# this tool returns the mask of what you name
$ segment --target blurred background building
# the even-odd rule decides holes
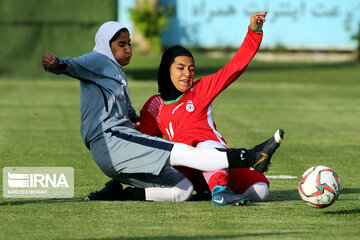
[[[360,27],[360,0],[260,0],[111,0],[30,0],[0,0],[0,76],[36,77],[45,75],[41,66],[41,55],[46,51],[50,51],[62,57],[74,57],[93,50],[95,33],[101,24],[110,20],[118,20],[130,29],[134,40],[142,34],[136,32],[136,26],[140,27],[148,25],[153,27],[151,21],[168,27],[160,31],[154,27],[152,34],[157,34],[152,42],[158,43],[165,47],[177,44],[220,51],[227,48],[236,48],[241,44],[246,33],[250,15],[255,12],[268,10],[267,22],[264,27],[265,34],[261,48],[262,52],[271,49],[285,51],[299,51],[354,52],[359,45]],[[129,9],[134,9],[147,1],[157,7],[146,13],[150,15],[139,22],[133,23]],[[167,18],[153,18],[155,11],[169,7],[173,10]],[[136,52],[145,44],[136,45]],[[357,41],[351,38],[357,34]],[[154,48],[155,43],[149,47]]]
[[[267,22],[264,26],[266,33],[262,43],[262,48],[273,48],[282,46],[288,49],[323,50],[341,50],[350,51],[355,50],[357,43],[350,37],[359,31],[360,15],[360,0],[314,0],[310,1],[305,0],[211,0],[159,0],[158,4],[162,6],[172,5],[175,9],[174,13],[170,20],[169,27],[162,32],[162,41],[165,46],[180,44],[186,46],[198,46],[210,48],[217,47],[238,47],[242,42],[249,24],[249,17],[255,12],[261,12],[268,11]],[[118,9],[118,20],[132,29],[134,25],[131,21],[128,9],[135,7],[137,0],[119,0]]]

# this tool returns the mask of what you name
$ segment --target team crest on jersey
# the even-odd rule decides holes
[[[192,100],[188,100],[186,107],[186,110],[189,112],[193,112],[195,110]]]

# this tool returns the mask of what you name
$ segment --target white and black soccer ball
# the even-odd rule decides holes
[[[338,198],[341,190],[341,183],[340,179],[336,173],[330,168],[325,166],[313,166],[305,171],[299,180],[299,184],[298,188],[300,197],[303,201],[311,206],[316,207],[324,208],[329,206],[333,204]]]

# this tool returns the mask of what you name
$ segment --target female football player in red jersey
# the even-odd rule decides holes
[[[250,25],[245,40],[235,55],[227,65],[216,73],[202,78],[194,82],[195,72],[195,62],[191,53],[186,49],[180,46],[175,46],[168,49],[163,54],[159,68],[158,77],[159,95],[152,96],[145,104],[140,113],[141,132],[149,135],[156,136],[162,135],[172,141],[184,143],[200,148],[227,148],[225,140],[217,130],[212,117],[212,101],[227,87],[241,75],[259,48],[263,36],[262,27],[265,20],[266,12],[252,15]],[[263,169],[259,172],[251,168],[234,169],[211,172],[203,172],[203,178],[200,171],[184,167],[177,167],[193,184],[197,191],[206,191],[208,185],[211,192],[213,205],[226,205],[227,196],[232,196],[234,192],[247,195],[254,201],[263,201],[267,198],[269,183],[263,173],[267,169]]]

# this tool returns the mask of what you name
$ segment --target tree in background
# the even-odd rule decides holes
[[[357,33],[355,33],[352,37],[352,39],[356,41],[357,43],[357,60],[360,61],[360,21],[358,24],[358,28]]]
[[[170,17],[174,14],[175,9],[172,5],[162,6],[160,5],[158,0],[137,0],[135,8],[129,9],[130,14],[130,18],[134,24],[134,29],[132,34],[132,38],[133,42],[136,46],[137,51],[142,51],[150,53],[158,53],[162,52],[162,45],[161,34],[162,30],[168,27]]]

